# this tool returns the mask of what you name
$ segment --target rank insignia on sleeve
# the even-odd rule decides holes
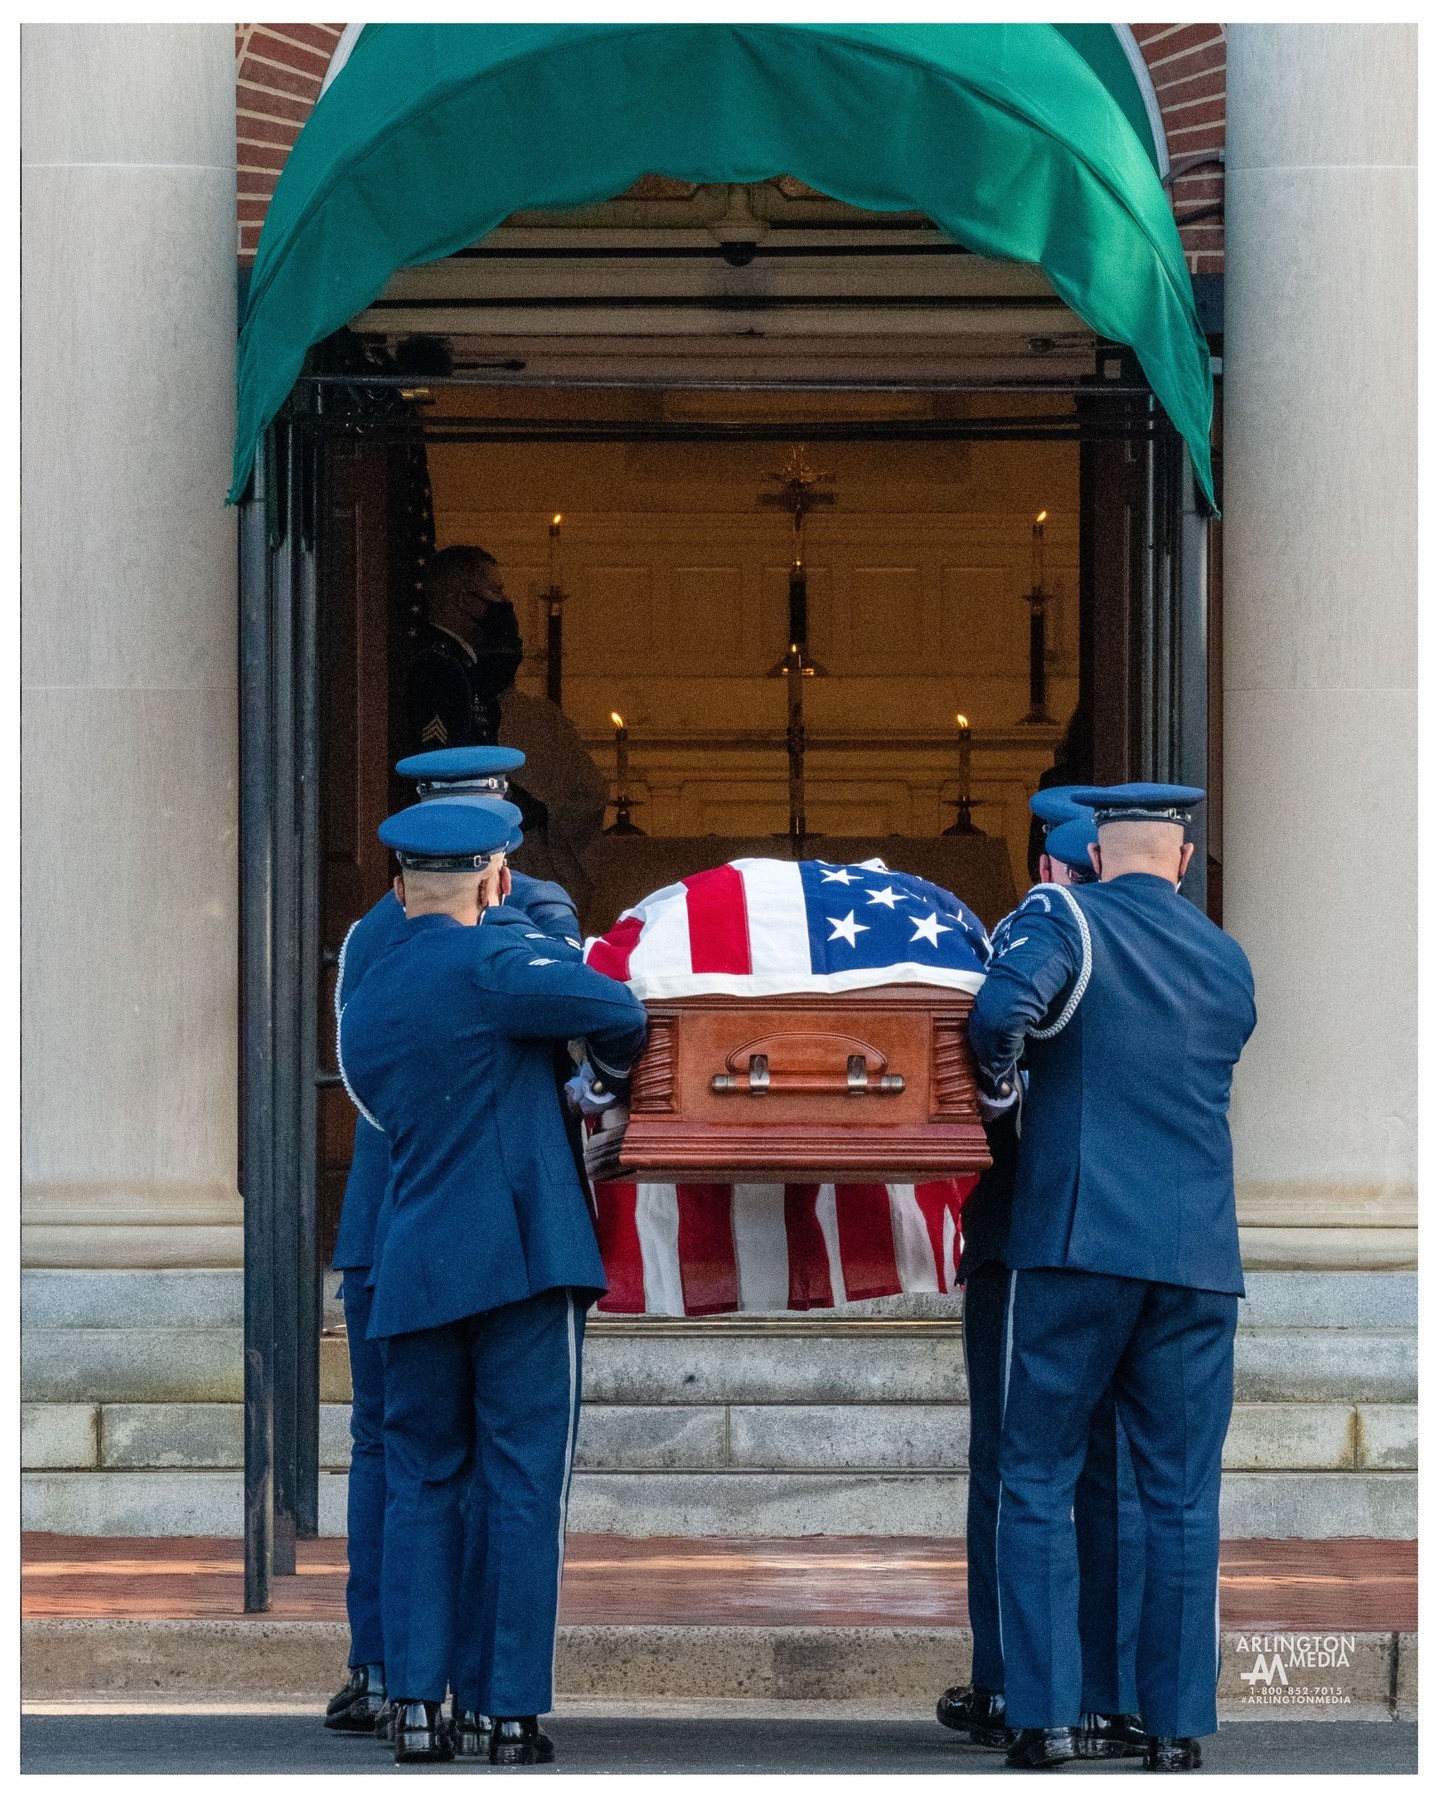
[[[448,731],[439,715],[435,715],[422,729],[421,737],[422,743],[428,744],[435,743],[443,746],[448,743]]]

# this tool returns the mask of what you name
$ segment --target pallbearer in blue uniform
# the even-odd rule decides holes
[[[1006,1303],[1010,1273],[1004,1262],[1017,1154],[1015,1093],[1001,1108],[986,1106],[992,1162],[965,1206],[961,1276],[966,1290],[963,1322],[969,1401],[967,1595],[973,1645],[970,1684],[947,1690],[936,1707],[939,1721],[984,1748],[1007,1749],[1016,1734],[1007,1724],[995,1552]],[[1135,1714],[1135,1652],[1143,1574],[1144,1536],[1127,1445],[1116,1418],[1113,1395],[1107,1392],[1096,1408],[1073,1506],[1079,1557],[1082,1694],[1075,1748],[1082,1757],[1098,1760],[1143,1754],[1146,1737]],[[1049,826],[1038,868],[1041,882],[1075,887],[1095,880],[1088,849],[1095,836],[1094,813],[1073,803],[1070,788],[1052,788],[1033,795],[1030,810]],[[1003,951],[1013,914],[994,933],[994,953]]]
[[[601,1076],[622,1082],[644,1041],[645,1011],[624,986],[585,967],[577,949],[539,935],[528,916],[506,905],[511,827],[484,804],[427,801],[385,822],[380,835],[398,854],[405,921],[389,950],[374,960],[342,1010],[341,1062],[350,1092],[389,1141],[391,1178],[385,1227],[376,1239],[369,1337],[384,1341],[386,1500],[383,1606],[388,1685],[396,1707],[396,1761],[447,1761],[454,1750],[440,1707],[453,1671],[457,1708],[492,1718],[491,1762],[549,1762],[554,1750],[536,1720],[549,1706],[566,1496],[578,1414],[584,1309],[606,1286],[591,1219],[565,1129],[552,1057],[555,1044],[581,1038]],[[467,1506],[478,1527],[467,1534],[461,1512]],[[464,1560],[464,1595],[454,1579]]]
[[[330,1729],[368,1733],[386,1721],[386,1680],[380,1601],[385,1485],[381,1423],[384,1397],[381,1346],[367,1337],[371,1296],[367,1283],[379,1214],[389,1177],[389,1149],[383,1134],[361,1115],[356,1120],[353,1151],[332,1265],[341,1275],[352,1386],[352,1450],[347,1503],[347,1613],[351,1637],[348,1681],[329,1703],[325,1723]],[[397,764],[397,773],[416,782],[422,799],[460,798],[493,804],[512,832],[518,829],[520,812],[505,800],[509,775],[525,762],[521,752],[501,746],[475,746],[416,755]],[[347,934],[340,957],[335,990],[336,1019],[368,966],[390,946],[404,926],[404,908],[390,891]],[[537,929],[579,947],[579,924],[570,897],[556,884],[513,873],[509,905],[526,912]]]
[[[1165,1771],[1199,1767],[1199,1738],[1216,1730],[1220,1457],[1231,1411],[1236,1300],[1243,1291],[1227,1116],[1233,1068],[1255,1023],[1252,973],[1241,948],[1176,891],[1192,854],[1184,829],[1201,790],[1140,783],[1073,793],[1097,813],[1096,884],[1037,887],[1017,911],[972,1012],[971,1033],[983,1084],[998,1097],[1015,1088],[1020,1055],[1028,1061],[1010,1231],[997,1559],[1008,1723],[1020,1732],[1007,1757],[1016,1767],[1045,1767],[1071,1756],[1082,1694],[1077,1555],[1071,1511],[1096,1405],[1111,1386],[1130,1447],[1146,1531],[1146,1563],[1137,1663],[1138,1705],[1148,1737],[1145,1767]]]

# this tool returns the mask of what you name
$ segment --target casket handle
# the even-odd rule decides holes
[[[713,1074],[710,1087],[717,1094],[746,1094],[758,1097],[769,1093],[842,1094],[853,1097],[899,1095],[905,1091],[905,1078],[897,1074],[882,1074],[872,1082],[866,1057],[859,1054],[848,1056],[844,1075],[802,1074],[772,1076],[767,1055],[759,1053],[749,1056],[747,1074],[743,1077],[727,1071]]]

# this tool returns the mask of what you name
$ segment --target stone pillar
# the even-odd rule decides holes
[[[232,429],[236,292],[233,26],[221,25],[28,25],[23,32],[24,713],[23,717],[24,1207],[26,1260],[52,1265],[238,1264],[241,1238],[236,1176],[236,556],[234,519],[223,509]]]
[[[1255,967],[1260,1023],[1238,1073],[1233,1116],[1242,1219],[1252,1260],[1274,1266],[1402,1267],[1414,1257],[1416,1120],[1416,224],[1416,28],[1408,25],[1255,25],[1229,28],[1225,389],[1225,918]]]

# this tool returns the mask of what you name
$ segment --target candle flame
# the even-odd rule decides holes
[[[963,730],[969,730],[969,721],[965,714],[956,712],[956,722],[958,727]]]
[[[1039,512],[1035,522],[1037,526],[1042,525],[1048,517],[1048,509]]]
[[[617,712],[612,710],[610,717],[613,724],[619,729],[625,729],[625,722],[621,715]]]
[[[551,531],[558,531],[563,521],[563,515],[557,512],[552,518],[551,523]]]

